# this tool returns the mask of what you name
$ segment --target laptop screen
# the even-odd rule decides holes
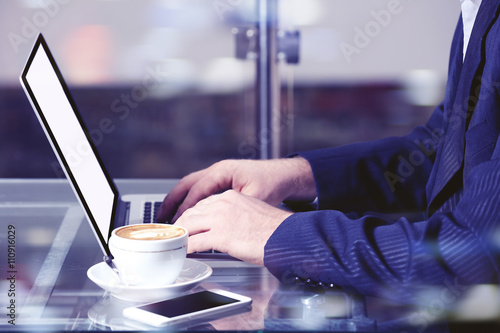
[[[30,99],[40,121],[64,170],[85,210],[87,215],[94,227],[94,231],[100,239],[102,248],[108,253],[106,244],[114,216],[113,212],[118,198],[117,192],[110,178],[105,171],[92,143],[88,138],[86,129],[78,113],[60,73],[41,35],[35,45],[21,78],[24,87]]]

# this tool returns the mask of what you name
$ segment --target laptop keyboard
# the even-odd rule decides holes
[[[162,203],[161,201],[153,202],[149,201],[144,203],[143,216],[143,223],[157,223],[156,216],[159,208]]]

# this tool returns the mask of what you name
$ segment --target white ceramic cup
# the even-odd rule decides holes
[[[188,233],[186,229],[181,227],[165,224],[141,224],[121,227],[113,230],[109,243],[109,249],[114,258],[113,261],[117,267],[121,277],[127,284],[141,286],[157,286],[166,285],[174,283],[181,271],[185,260],[187,251]],[[169,233],[173,230],[182,234],[170,238],[162,238],[162,234]],[[125,236],[123,231],[128,232],[133,231],[133,235]]]

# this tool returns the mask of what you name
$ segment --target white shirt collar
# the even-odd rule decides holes
[[[470,38],[473,26],[480,6],[482,0],[460,0],[461,4],[462,15],[464,35],[463,56],[463,60],[465,57]]]

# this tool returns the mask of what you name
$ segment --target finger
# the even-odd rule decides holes
[[[172,221],[176,221],[184,212],[190,208],[194,207],[198,202],[211,196],[212,195],[229,188],[231,184],[231,179],[225,178],[224,176],[207,174],[196,182],[190,189],[183,201],[179,206],[175,215]]]
[[[172,221],[173,217],[175,214],[180,203],[183,199],[177,200],[172,199],[169,197],[170,193],[164,198],[164,199],[157,212],[156,219],[159,222],[167,222]]]
[[[157,217],[157,221],[163,222],[171,220],[178,208],[185,198],[190,189],[203,175],[203,170],[201,171],[195,172],[188,175],[181,179],[168,194],[167,194],[158,210]]]
[[[212,249],[213,244],[209,241],[214,239],[210,237],[211,233],[210,224],[201,212],[198,212],[197,207],[187,210],[178,220],[175,225],[183,227],[187,229],[189,234],[188,245],[188,253],[199,252],[207,251]]]
[[[206,233],[202,233],[194,235],[189,237],[188,242],[188,250],[187,248],[188,253],[201,252],[207,251],[215,249],[214,247],[216,247],[214,243],[213,244],[214,236],[213,238],[210,232],[204,232]]]
[[[202,233],[196,234],[189,237],[188,242],[188,253],[203,252],[213,250],[220,252],[227,253],[236,258],[256,264],[263,265],[261,262],[254,258],[255,250],[248,251],[252,254],[250,254],[240,250],[231,252],[229,251],[230,247],[223,237],[219,237],[214,231],[208,231]]]
[[[211,230],[210,216],[208,216],[195,207],[186,211],[175,223],[175,225],[183,227],[187,230],[189,235],[197,235],[195,234],[206,232]]]

